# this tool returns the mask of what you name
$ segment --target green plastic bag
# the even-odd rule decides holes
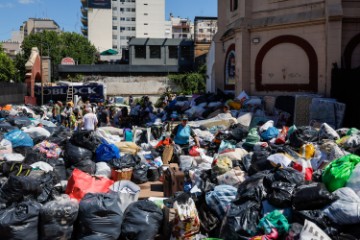
[[[260,230],[258,231],[262,231],[266,234],[270,234],[273,228],[277,229],[278,233],[281,235],[288,232],[290,226],[287,219],[286,218],[279,210],[275,210],[263,217],[260,221],[257,227]]]
[[[351,128],[347,131],[346,135],[349,136],[357,134],[359,131],[357,128]]]
[[[251,128],[249,132],[243,145],[245,147],[252,149],[255,144],[260,141],[260,137],[258,133],[257,128]]]
[[[360,161],[360,157],[356,155],[353,154],[349,154],[333,161],[326,167],[323,173],[322,178],[323,183],[324,183],[329,191],[332,192],[340,188],[345,187],[345,186],[351,175],[351,174],[355,167]]]

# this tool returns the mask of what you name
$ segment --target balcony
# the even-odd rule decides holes
[[[81,27],[81,31],[84,36],[87,36],[88,34],[88,28],[86,27]]]
[[[81,21],[84,26],[88,26],[88,18],[83,16],[81,17]]]
[[[81,7],[81,11],[83,16],[87,16],[88,10],[88,8],[86,7]]]

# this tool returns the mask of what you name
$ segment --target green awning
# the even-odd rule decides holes
[[[116,55],[119,53],[117,51],[112,49],[108,49],[108,50],[101,52],[100,55]]]

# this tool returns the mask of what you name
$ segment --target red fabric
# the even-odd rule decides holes
[[[288,131],[288,127],[286,127],[284,126],[281,131],[277,137],[275,141],[276,144],[285,144],[286,140],[287,133]]]
[[[308,167],[304,166],[304,168],[301,164],[297,163],[293,163],[292,167],[296,170],[300,172],[304,173],[305,177],[306,182],[307,181],[311,181],[312,180],[313,170],[310,165],[310,167]]]
[[[193,146],[189,151],[189,155],[194,157],[199,156],[200,156],[200,153],[198,151],[198,147],[197,146]]]
[[[80,203],[80,200],[84,197],[86,193],[106,193],[109,191],[109,187],[115,182],[105,177],[95,177],[88,174],[78,169],[74,169],[71,176],[68,181],[67,187],[65,193],[69,195],[71,197],[69,198],[77,199]]]

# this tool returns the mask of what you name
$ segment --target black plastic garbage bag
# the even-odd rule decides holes
[[[242,141],[247,136],[248,132],[245,128],[240,125],[242,124],[234,124],[236,125],[232,125],[229,130],[230,132],[231,138],[239,142],[240,141]]]
[[[124,218],[123,223],[121,227],[121,239],[130,240],[153,240],[158,233],[162,225],[163,218],[163,214],[160,208],[152,202],[148,200],[140,200],[129,205],[124,214]]]
[[[309,142],[316,142],[318,139],[318,130],[310,126],[303,126],[298,128],[289,136],[290,146],[291,146],[297,149],[301,147],[303,145]]]
[[[76,220],[78,215],[79,205],[76,200],[72,200],[66,195],[62,195],[62,196],[53,201],[48,202],[41,208],[40,215],[39,230],[40,240],[57,240],[70,239],[73,231],[73,226]]]
[[[338,197],[328,191],[323,183],[319,183],[315,182],[310,184],[298,186],[295,190],[293,197],[292,204],[293,202],[293,207],[298,210],[309,210],[322,209],[322,208],[338,199]]]
[[[47,163],[48,163],[53,167],[53,171],[55,174],[57,182],[58,181],[57,183],[61,181],[67,180],[66,171],[66,169],[64,159],[60,158],[58,159],[47,159]]]
[[[38,151],[32,149],[28,151],[27,150],[23,163],[30,165],[32,164],[40,161],[47,162],[46,154],[45,153],[41,153]]]
[[[18,202],[28,197],[36,198],[38,195],[42,193],[41,185],[39,180],[21,176],[11,176],[7,179],[9,180],[4,184],[0,190],[0,201],[4,203],[9,203]]]
[[[71,134],[69,130],[63,126],[59,126],[54,129],[50,137],[47,138],[47,140],[60,146],[64,146],[68,140],[70,138]]]
[[[28,201],[16,204],[6,209],[0,210],[0,235],[1,239],[21,240],[38,240],[38,230],[39,213],[41,208],[41,204],[34,201]]]
[[[338,231],[339,226],[335,224],[326,216],[325,217],[324,213],[319,209],[315,210],[307,210],[299,211],[295,210],[293,211],[292,222],[296,222],[301,224],[304,225],[304,223],[305,219],[306,219],[314,223],[318,226],[330,237],[336,236],[338,234],[339,230]]]
[[[264,149],[260,151],[254,151],[253,155],[252,156],[251,163],[250,167],[248,171],[248,175],[252,175],[258,172],[266,170],[270,170],[274,168],[274,167],[267,159],[269,155],[270,157],[270,152],[265,149]]]
[[[289,183],[294,184],[297,186],[305,184],[304,176],[298,171],[292,168],[277,168],[272,171],[273,175],[269,174],[267,176],[265,180],[264,181],[264,185],[268,188],[271,186],[274,181],[286,182]]]
[[[74,132],[71,138],[70,139],[71,143],[77,146],[85,148],[95,153],[96,150],[98,146],[102,143],[100,138],[96,137],[93,131],[80,131],[78,132]]]
[[[207,205],[204,197],[202,197],[195,203],[198,211],[198,215],[200,219],[200,231],[204,234],[209,234],[210,236],[217,237],[215,234],[219,234],[219,228],[221,227],[221,223],[220,221]]]
[[[18,127],[13,126],[9,123],[4,121],[5,122],[0,122],[0,132],[6,133],[11,131],[14,130],[18,129]]]
[[[56,195],[58,195],[58,193],[54,188],[54,186],[57,182],[56,176],[54,172],[50,172],[43,174],[38,178],[36,178],[29,176],[29,178],[31,178],[35,181],[40,183],[40,188],[41,186],[42,192],[37,196],[36,200],[41,203],[44,203],[48,201],[53,200]]]
[[[244,239],[249,239],[249,237],[254,236],[257,232],[257,226],[260,220],[261,216],[260,212],[261,206],[258,202],[252,201],[248,201],[241,203],[234,201],[231,205],[224,219],[221,230],[220,234],[220,238],[225,240]]]
[[[76,237],[75,239],[79,240],[92,239],[96,239],[117,240],[121,233],[121,227],[123,220],[123,214],[118,204],[119,200],[119,195],[113,192],[108,193],[87,193],[84,197],[80,202],[79,206],[78,221],[76,224]]]
[[[128,168],[132,168],[139,164],[141,160],[139,156],[137,156],[130,154],[126,154],[120,157],[122,158],[119,159],[114,159],[110,161],[110,164],[113,168],[118,169]]]
[[[96,166],[95,162],[92,161],[93,157],[93,153],[90,150],[77,146],[74,145],[69,142],[67,142],[65,148],[64,155],[64,159],[66,160],[65,164],[67,168],[71,167],[75,167],[81,170],[90,174],[94,174],[96,170]]]
[[[276,181],[272,183],[270,193],[268,191],[268,195],[267,198],[270,203],[276,207],[281,208],[286,208],[291,206],[292,196],[296,187],[296,185],[291,183],[278,181]]]
[[[147,182],[148,180],[147,174],[149,167],[147,165],[143,164],[139,164],[134,167],[132,174],[132,181],[137,184],[141,184]]]
[[[240,202],[245,202],[249,200],[255,201],[261,203],[261,202],[267,195],[263,182],[264,178],[270,173],[267,171],[263,171],[251,176],[239,185],[238,189],[237,198]]]
[[[7,117],[7,121],[14,126],[18,127],[20,130],[22,127],[26,127],[32,124],[31,120],[27,117],[9,117],[11,116]]]

